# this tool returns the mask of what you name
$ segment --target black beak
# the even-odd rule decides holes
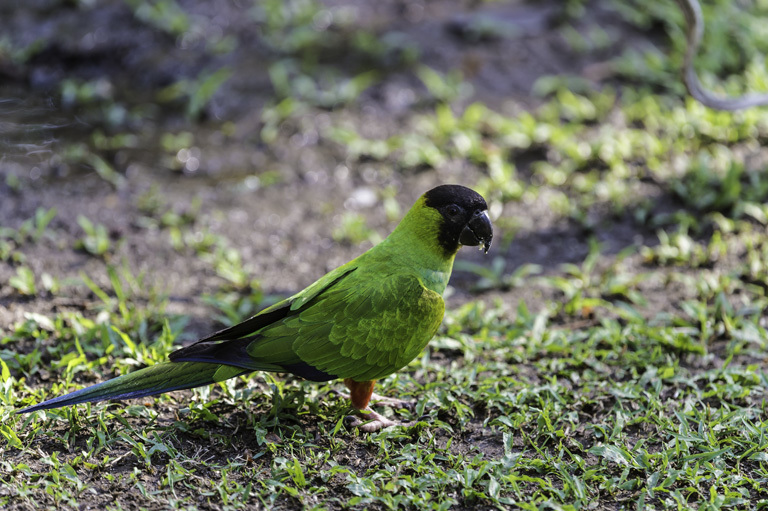
[[[473,216],[460,234],[459,241],[462,245],[469,246],[477,246],[482,244],[482,248],[486,254],[491,246],[493,231],[491,222],[485,209],[484,211],[476,211]]]

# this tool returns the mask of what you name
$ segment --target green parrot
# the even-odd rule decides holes
[[[358,257],[328,273],[300,292],[263,310],[250,318],[170,354],[169,360],[18,411],[24,413],[100,400],[137,398],[210,384],[255,371],[286,372],[317,382],[342,379],[350,392],[350,399],[357,416],[366,420],[353,419],[353,424],[367,432],[398,424],[369,409],[375,382],[403,368],[423,350],[442,322],[445,307],[442,295],[448,283],[456,253],[462,245],[478,246],[488,253],[493,235],[485,199],[474,191],[461,185],[440,185],[421,196],[390,235],[383,241]]]

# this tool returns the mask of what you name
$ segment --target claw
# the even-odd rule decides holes
[[[415,410],[415,403],[411,401],[408,401],[395,398],[391,398],[386,396],[382,396],[374,393],[371,397],[371,400],[378,404],[387,406],[391,408],[398,409],[400,408],[405,409],[411,412]]]
[[[349,415],[351,416],[346,416],[344,419],[344,425],[349,428],[353,428],[358,426],[362,424],[362,422],[359,418]]]
[[[356,427],[365,432],[372,433],[388,427],[397,426],[402,426],[407,427],[412,426],[415,422],[407,422],[407,423],[391,420],[367,408],[367,409],[359,411],[359,417],[353,416],[347,416],[345,419],[345,425],[352,428]]]
[[[392,426],[412,426],[416,422],[402,422],[391,420],[372,410],[369,405],[372,401],[382,405],[397,409],[403,408],[412,412],[416,410],[415,403],[398,399],[378,395],[373,393],[373,381],[365,382],[356,382],[346,378],[344,382],[351,392],[348,396],[336,390],[331,390],[335,394],[349,398],[357,416],[347,416],[344,420],[345,425],[350,428],[356,427],[365,432],[374,432]]]
[[[370,398],[371,402],[389,407],[395,409],[405,409],[411,412],[415,411],[416,405],[414,402],[380,395],[375,393],[372,393]],[[350,395],[335,389],[331,389],[330,392],[345,399],[350,399]]]

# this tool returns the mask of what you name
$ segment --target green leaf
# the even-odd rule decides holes
[[[9,426],[5,425],[0,425],[0,434],[5,438],[7,442],[10,447],[19,449],[23,448],[23,444],[16,434]],[[3,370],[7,370],[7,366],[6,368]]]
[[[0,359],[0,380],[1,378],[4,382],[9,380],[11,376],[10,373],[9,369],[7,365],[4,360]]]

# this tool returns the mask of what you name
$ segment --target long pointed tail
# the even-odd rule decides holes
[[[39,410],[55,408],[89,402],[95,402],[111,399],[119,400],[137,398],[183,389],[193,388],[224,380],[253,371],[245,369],[221,364],[197,362],[167,362],[158,364],[61,396],[18,411],[17,413],[27,413]]]

